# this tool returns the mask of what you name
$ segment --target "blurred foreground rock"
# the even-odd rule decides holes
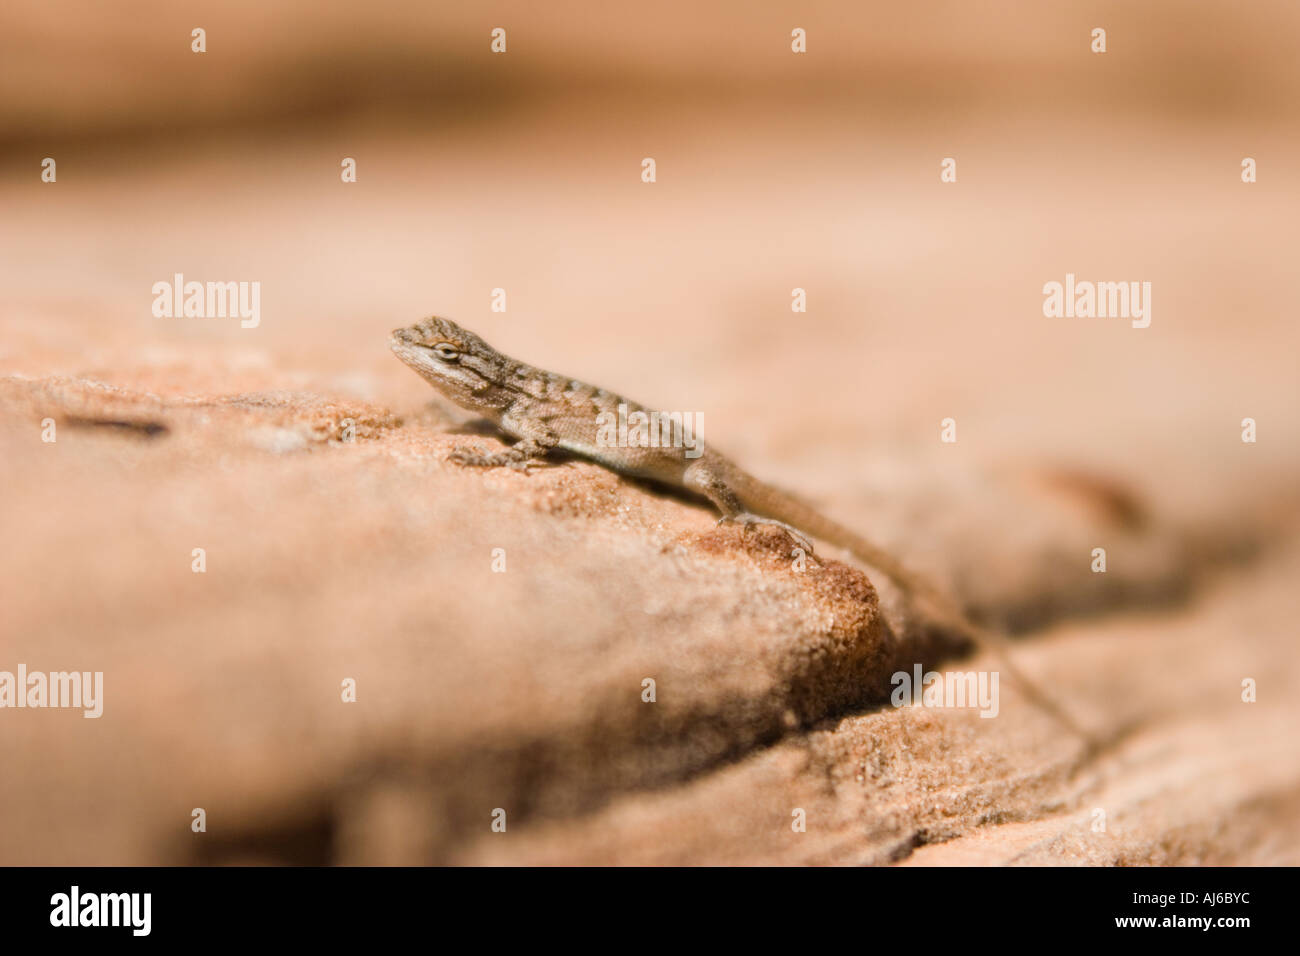
[[[992,862],[1295,862],[1294,817],[1300,802],[1300,760],[1283,731],[1297,719],[1292,629],[1295,558],[1281,524],[1259,520],[1261,501],[1211,514],[1151,514],[1135,493],[1033,470],[965,479],[974,508],[957,503],[934,537],[946,541],[940,571],[983,616],[1038,625],[1072,612],[1112,614],[1092,625],[1066,624],[1023,644],[1023,662],[1093,728],[1143,722],[1116,753],[1085,767],[1073,742],[1004,682],[999,720],[970,712],[888,707],[891,673],[950,660],[964,648],[912,621],[860,571],[835,560],[793,572],[779,536],[716,527],[708,508],[662,496],[583,462],[523,474],[464,470],[443,460],[456,444],[497,441],[419,413],[406,418],[372,404],[294,393],[189,394],[177,387],[151,392],[78,379],[0,380],[4,477],[4,669],[104,671],[104,716],[94,721],[68,710],[10,710],[0,714],[0,845],[5,863],[310,862]],[[1128,559],[1092,576],[1083,545],[1101,529]],[[1260,679],[1261,703],[1240,703],[1240,680]],[[920,476],[901,514],[933,500]],[[1105,834],[1089,830],[1095,804],[1110,810]],[[190,832],[191,810],[206,810],[208,832]],[[794,809],[807,813],[807,833],[791,832]],[[490,832],[497,808],[506,811],[507,834]],[[205,549],[206,572],[192,571],[193,548]],[[344,680],[356,681],[356,703],[341,702]],[[41,442],[44,419],[54,420],[58,440]]]

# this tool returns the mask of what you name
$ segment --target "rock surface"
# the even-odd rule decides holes
[[[1165,0],[1109,10],[1112,52],[1093,57],[1075,11],[1007,4],[802,9],[810,54],[790,55],[788,10],[744,2],[596,11],[589,2],[506,3],[512,51],[492,57],[478,9],[410,3],[381,18],[339,4],[226,2],[210,14],[208,53],[189,52],[192,11],[159,1],[3,5],[7,81],[0,94],[0,670],[103,671],[103,717],[66,710],[0,709],[0,864],[237,863],[1300,863],[1300,677],[1296,666],[1300,435],[1296,412],[1295,223],[1300,220],[1294,3],[1199,10]],[[527,474],[467,471],[446,462],[455,446],[498,441],[445,408],[386,351],[387,333],[436,310],[512,355],[661,407],[704,412],[706,441],[882,544],[1016,640],[1015,660],[1082,723],[1118,741],[1094,760],[1006,679],[997,713],[891,705],[892,674],[917,666],[991,673],[1004,665],[917,621],[883,582],[824,545],[821,569],[793,570],[778,537],[717,526],[709,510],[575,461]],[[1041,289],[1065,276],[1153,283],[1152,320],[1046,318]],[[260,320],[154,317],[152,286],[179,273],[198,281],[259,281]],[[1240,182],[1242,156],[1259,159],[1259,182]],[[939,182],[941,158],[957,158],[958,182]],[[58,159],[57,182],[39,180],[43,158]],[[657,182],[639,180],[645,156],[658,159]]]

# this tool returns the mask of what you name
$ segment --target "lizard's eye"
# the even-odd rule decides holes
[[[444,342],[433,345],[432,349],[440,358],[446,361],[454,361],[458,358],[460,354],[458,350],[450,344]]]

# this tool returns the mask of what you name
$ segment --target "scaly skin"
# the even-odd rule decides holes
[[[713,503],[724,522],[777,526],[811,557],[813,550],[804,531],[847,550],[864,563],[888,575],[912,601],[923,601],[938,623],[949,626],[998,653],[1008,671],[1031,700],[1088,743],[1090,752],[1097,745],[1042,691],[1020,674],[1009,658],[1005,636],[973,624],[929,583],[914,575],[882,549],[783,492],[753,477],[707,445],[696,458],[688,456],[684,447],[611,447],[598,441],[600,414],[616,415],[621,403],[628,413],[650,410],[613,392],[521,363],[495,350],[475,334],[446,319],[432,316],[416,325],[393,331],[390,345],[395,354],[447,398],[495,423],[502,432],[518,441],[511,448],[489,455],[458,448],[451,459],[466,466],[507,467],[525,470],[544,461],[549,451],[559,449],[598,463],[618,473],[656,481],[701,495]]]

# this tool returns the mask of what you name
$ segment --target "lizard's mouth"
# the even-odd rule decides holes
[[[390,348],[400,360],[427,380],[453,397],[466,393],[473,394],[487,388],[491,383],[472,370],[460,365],[443,361],[432,348],[403,335],[407,330],[397,330],[390,338]]]
[[[433,359],[433,353],[428,349],[406,338],[401,337],[400,330],[390,337],[389,344],[390,350],[402,361],[409,366],[418,370],[428,368],[437,364]]]

